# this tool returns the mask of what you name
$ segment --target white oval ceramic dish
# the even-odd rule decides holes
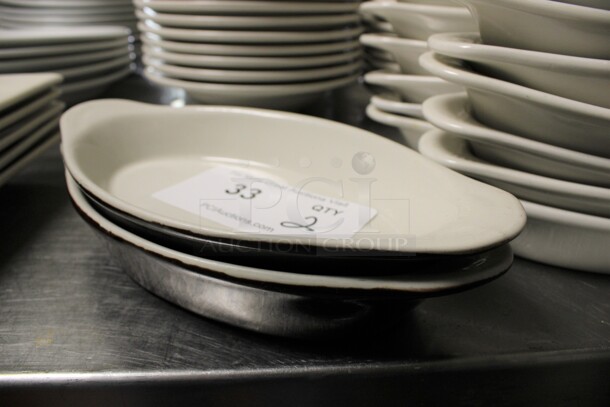
[[[210,69],[192,68],[173,65],[165,63],[161,61],[144,56],[143,62],[165,76],[173,78],[205,82],[232,83],[281,83],[300,82],[320,80],[352,74],[358,71],[362,68],[362,61],[359,60],[351,62],[321,68],[286,70],[244,70]]]
[[[402,102],[399,97],[392,94],[386,94],[373,95],[370,100],[371,104],[380,110],[385,112],[409,116],[416,118],[423,119],[423,115],[422,104],[414,103]]]
[[[425,41],[407,39],[394,37],[389,35],[373,34],[364,34],[360,36],[360,41],[363,45],[386,51],[391,54],[403,73],[408,74],[415,74],[428,75],[429,73],[419,65],[419,57],[428,50],[427,42]]]
[[[66,167],[82,187],[107,204],[141,219],[203,235],[244,240],[317,244],[330,248],[362,248],[364,240],[375,249],[413,252],[454,254],[479,251],[504,244],[518,234],[526,219],[516,198],[503,191],[469,179],[430,161],[395,143],[359,129],[330,121],[297,114],[234,107],[187,107],[180,109],[116,100],[100,100],[79,105],[64,114],[61,122],[63,153]],[[289,185],[304,185],[301,194],[311,192],[355,202],[362,202],[362,178],[375,183],[374,193],[367,201],[378,213],[366,227],[348,239],[318,232],[314,235],[257,233],[241,228],[235,230],[154,198],[152,194],[217,166],[253,171],[263,178]],[[395,239],[406,235],[414,239],[415,247],[397,246]],[[367,157],[367,169],[357,160],[364,152]]]
[[[340,40],[356,38],[364,30],[360,27],[318,31],[243,31],[221,30],[205,30],[170,28],[165,28],[157,25],[147,24],[140,22],[137,28],[142,32],[155,34],[164,39],[197,42],[202,41],[212,43],[235,44],[243,45],[248,44],[289,43],[303,43],[332,42]]]
[[[481,44],[479,33],[450,33],[431,36],[428,43],[431,49],[438,53],[470,62],[477,72],[552,94],[587,103],[610,108],[610,60],[604,60],[569,56]]]
[[[377,122],[390,126],[398,128],[403,138],[403,144],[417,151],[418,151],[419,142],[421,138],[425,133],[434,128],[431,124],[426,121],[382,111],[371,103],[366,107],[366,113],[369,118]]]
[[[48,27],[16,30],[0,30],[0,47],[40,46],[48,44],[57,44],[80,43],[90,41],[103,41],[116,39],[127,38],[130,34],[129,29],[123,27],[113,26],[92,26],[90,27],[74,27],[52,28]]]
[[[447,93],[453,93],[465,90],[462,86],[451,83],[435,76],[411,75],[406,75],[383,71],[374,71],[366,74],[364,78],[366,83],[382,87],[397,93],[405,101],[416,103],[422,103],[428,98],[435,95]]]
[[[47,71],[77,65],[81,63],[100,61],[125,56],[130,52],[126,46],[108,50],[81,53],[79,54],[63,55],[51,57],[3,61],[0,65],[0,73]]]
[[[571,100],[479,74],[463,66],[459,60],[432,53],[423,54],[420,60],[421,64],[433,74],[466,87],[468,92],[474,114],[477,120],[493,128],[550,144],[598,156],[610,157],[610,109]]]
[[[321,55],[354,50],[359,46],[358,40],[343,40],[334,42],[317,44],[287,44],[247,45],[225,44],[201,43],[183,42],[164,40],[153,34],[148,33],[141,36],[142,42],[151,47],[177,53],[229,56],[282,56]]]
[[[447,167],[489,183],[510,192],[523,199],[564,209],[606,217],[610,217],[610,189],[565,181],[528,173],[495,165],[477,158],[469,151],[469,143],[465,140],[441,130],[432,130],[424,135],[419,142],[419,151],[425,156]]]
[[[237,29],[241,30],[256,29],[274,30],[281,29],[293,30],[304,29],[320,29],[345,26],[358,23],[360,19],[356,13],[306,16],[292,16],[288,18],[284,16],[238,16],[177,14],[159,13],[149,8],[142,11],[137,9],[136,16],[143,21],[150,20],[162,26],[167,27],[206,29]]]
[[[142,49],[144,54],[171,64],[194,67],[209,68],[224,68],[249,70],[256,69],[282,69],[295,68],[318,67],[350,62],[357,60],[362,54],[361,50],[357,49],[349,52],[318,56],[289,56],[267,57],[246,57],[187,54],[168,52],[161,49],[144,46]]]
[[[222,277],[229,277],[247,281],[270,283],[289,286],[347,290],[351,289],[362,290],[383,290],[425,293],[441,291],[466,286],[477,281],[485,281],[501,274],[510,266],[510,262],[504,262],[490,266],[486,264],[478,264],[458,272],[444,273],[440,272],[425,278],[408,274],[393,276],[346,277],[322,275],[314,275],[275,271],[257,268],[241,266],[217,261],[209,260],[175,251],[148,241],[117,226],[107,220],[94,210],[79,190],[77,183],[67,173],[66,178],[70,196],[77,207],[88,218],[109,235],[126,242],[145,252],[151,253],[182,265],[199,269],[203,272]]]
[[[296,110],[304,107],[312,103],[326,92],[335,89],[343,87],[356,81],[359,74],[319,81],[287,84],[232,84],[197,82],[164,77],[155,71],[153,67],[148,67],[143,74],[147,79],[159,85],[184,89],[191,98],[200,103],[222,105],[237,105],[286,110]]]
[[[432,34],[443,32],[475,31],[477,28],[476,23],[466,8],[462,7],[417,4],[399,3],[392,1],[382,1],[378,2],[364,2],[360,7],[360,12],[365,15],[374,15],[387,21],[391,24],[393,29],[400,37],[421,40],[426,40]]]
[[[91,52],[123,47],[127,48],[129,41],[127,37],[124,38],[106,41],[84,42],[79,43],[33,46],[12,47],[6,48],[0,48],[0,60],[7,60],[25,58],[35,58],[59,55],[64,55],[82,52]]]
[[[610,159],[578,152],[524,138],[496,130],[483,125],[475,120],[470,111],[469,101],[466,93],[435,96],[425,101],[423,105],[425,117],[434,125],[444,130],[458,135],[471,141],[471,148],[476,156],[497,164],[521,170],[532,173],[570,181],[610,188]]]
[[[485,44],[591,58],[610,59],[610,48],[607,43],[610,32],[610,11],[547,0],[459,0],[469,7],[472,13],[477,19],[482,39]],[[476,31],[474,30],[454,30],[458,31]]]
[[[525,201],[521,201],[526,211],[528,219],[524,231],[511,244],[516,254],[525,258],[547,264],[577,270],[610,274],[610,223],[610,219],[568,211]]]
[[[270,1],[234,0],[230,1],[220,0],[134,0],[134,4],[138,7],[142,8],[147,7],[158,12],[180,13],[184,14],[195,13],[212,15],[216,14],[227,15],[260,15],[287,14],[291,15],[298,14],[324,14],[355,13],[358,8],[358,1],[344,2],[300,1]]]

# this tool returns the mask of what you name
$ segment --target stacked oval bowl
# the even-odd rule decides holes
[[[423,120],[422,102],[433,95],[458,91],[464,88],[431,75],[419,64],[419,56],[427,51],[427,40],[430,35],[450,31],[476,30],[476,23],[466,8],[451,0],[426,2],[415,0],[398,2],[394,1],[375,1],[363,3],[359,9],[366,22],[376,22],[378,28],[387,32],[363,34],[360,41],[366,48],[368,63],[379,69],[365,74],[365,81],[375,94],[367,108],[367,115],[375,121],[399,128],[407,146],[416,149],[420,136],[433,126]]]
[[[0,186],[6,182],[15,174],[40,154],[59,140],[59,118],[65,105],[57,99],[60,94],[58,87],[62,79],[58,74],[43,73],[45,74],[16,74],[0,75]]]
[[[137,22],[131,0],[0,0],[0,25],[9,28],[54,27],[88,26],[95,25],[112,25],[123,26],[135,30]]]
[[[563,267],[598,272],[610,273],[610,85],[610,11],[605,1],[563,2],[537,0],[464,0],[479,19],[480,33],[452,33],[432,36],[428,42],[432,51],[420,57],[420,64],[434,74],[466,88],[468,92],[434,97],[424,103],[424,116],[440,129],[425,135],[420,144],[420,150],[423,154],[456,170],[502,188],[521,198],[528,215],[528,225],[521,237],[515,241],[514,248],[523,257]]]
[[[105,239],[114,258],[137,283],[159,296],[206,317],[260,332],[283,336],[320,337],[357,330],[376,322],[393,322],[424,298],[465,290],[496,278],[509,268],[513,257],[508,243],[520,232],[526,219],[522,208],[512,195],[451,171],[396,143],[357,128],[310,116],[244,107],[190,106],[179,108],[108,99],[83,103],[67,111],[61,119],[62,149],[70,194],[80,215]]]
[[[357,12],[358,1],[295,1],[135,0],[142,36],[146,78],[159,85],[183,88],[192,99],[202,103],[251,106],[284,109],[297,109],[305,106],[327,91],[344,86],[356,80],[362,66],[361,53],[357,39],[362,30]]]
[[[64,80],[60,88],[62,94],[61,99],[70,105],[96,97],[112,84],[131,73],[133,55],[130,43],[130,32],[128,28],[109,26],[61,28],[57,27],[34,29],[8,30],[0,30],[0,74],[13,73],[53,72],[63,75]]]

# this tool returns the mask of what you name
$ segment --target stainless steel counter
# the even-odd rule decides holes
[[[265,337],[206,320],[155,297],[136,285],[110,259],[101,243],[71,207],[66,193],[60,156],[57,147],[43,156],[0,190],[0,406],[25,405],[184,405],[195,401],[207,405],[407,405],[465,404],[470,405],[610,405],[610,277],[554,268],[518,259],[507,274],[488,285],[463,293],[427,301],[389,329],[324,343],[309,343]],[[361,126],[394,138],[396,133],[364,119],[363,110],[369,96],[360,85],[329,95],[310,113]],[[132,77],[110,89],[106,95],[165,103],[180,97],[180,92],[149,87],[142,79]]]

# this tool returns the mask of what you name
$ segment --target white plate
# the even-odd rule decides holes
[[[321,68],[289,70],[237,70],[192,68],[168,64],[161,61],[144,56],[143,61],[145,65],[153,67],[155,71],[172,78],[182,79],[205,82],[234,83],[282,83],[297,82],[321,80],[351,74],[359,71],[362,67],[362,61],[359,60]]]
[[[364,15],[373,15],[387,21],[392,25],[393,31],[401,37],[426,41],[431,34],[443,32],[475,31],[477,27],[476,23],[466,8],[462,7],[417,4],[399,3],[392,1],[369,2],[361,3],[360,12]]]
[[[36,128],[55,117],[59,117],[64,108],[64,104],[58,101],[54,101],[49,104],[32,113],[28,116],[13,124],[10,128],[0,131],[0,154],[2,154],[3,150],[16,142],[29,135]]]
[[[26,58],[35,58],[60,55],[65,55],[82,52],[90,52],[122,47],[127,48],[129,41],[127,37],[119,39],[106,41],[102,41],[68,44],[33,46],[12,47],[8,48],[0,48],[0,60],[6,60]]]
[[[134,0],[134,4],[139,8],[147,7],[158,12],[164,12],[188,14],[213,14],[230,15],[234,14],[241,15],[255,15],[262,14],[266,15],[277,14],[324,14],[353,13],[357,12],[358,6],[358,1],[342,2],[306,1],[272,1],[232,0],[232,1],[220,0]]]
[[[464,66],[457,60],[432,53],[426,53],[420,59],[421,64],[433,74],[466,87],[472,106],[474,116],[482,123],[496,129],[546,143],[590,154],[606,157],[610,157],[610,109],[571,100],[479,74]]]
[[[14,74],[0,75],[0,118],[3,114],[2,111],[45,91],[61,83],[62,79],[58,74],[52,73],[38,73],[36,74]]]
[[[381,71],[374,71],[366,74],[364,78],[367,84],[378,86],[392,91],[398,94],[405,101],[415,103],[422,103],[428,98],[439,94],[459,92],[463,90],[463,87],[433,76],[413,75],[407,75],[396,73]]]
[[[123,7],[131,4],[131,0],[51,0],[2,0],[2,4],[21,7],[42,8],[47,8],[51,9],[56,8],[65,8],[69,9],[86,8],[92,8],[107,9],[113,7]]]
[[[0,172],[0,187],[4,184],[31,162],[59,141],[60,137],[59,133],[55,133],[48,138],[44,140],[25,153],[9,166]]]
[[[332,42],[340,40],[351,39],[355,38],[362,33],[363,29],[360,27],[318,31],[244,31],[220,30],[205,30],[166,28],[140,22],[137,27],[141,32],[157,34],[164,39],[197,42],[232,44],[237,44],[241,45],[250,44],[285,43],[301,43]]]
[[[470,151],[468,142],[458,136],[439,130],[432,130],[422,137],[419,144],[419,151],[425,156],[452,169],[484,181],[510,192],[523,199],[568,210],[600,216],[610,217],[610,189],[555,179],[495,165],[475,157]]]
[[[136,16],[143,21],[150,20],[162,26],[185,28],[208,29],[238,29],[242,30],[255,29],[263,30],[286,29],[290,30],[297,29],[317,29],[335,27],[341,27],[358,23],[359,19],[358,14],[354,13],[331,15],[297,16],[230,16],[208,15],[196,15],[176,14],[158,13],[151,9],[145,9],[145,11],[136,10]]]
[[[132,11],[131,13],[119,14],[102,14],[80,15],[50,15],[46,14],[38,15],[12,14],[2,13],[2,19],[7,22],[16,23],[26,25],[38,25],[36,24],[49,25],[78,25],[97,24],[101,25],[108,24],[112,25],[126,21],[135,21],[136,19]]]
[[[424,120],[404,116],[382,111],[371,103],[366,107],[366,113],[369,118],[375,121],[389,126],[398,128],[403,138],[403,144],[417,151],[420,139],[425,133],[434,128],[431,124]]]
[[[58,89],[52,88],[47,91],[44,91],[22,105],[18,105],[16,108],[4,113],[0,117],[0,131],[3,131],[18,121],[44,106],[57,99],[61,93]]]
[[[569,56],[481,44],[479,33],[434,34],[429,40],[430,49],[438,53],[470,62],[477,72],[552,94],[587,103],[610,108],[610,60],[604,60]]]
[[[75,78],[79,78],[84,76],[89,77],[95,74],[105,73],[109,71],[115,71],[120,68],[125,68],[129,67],[133,60],[132,56],[129,54],[105,61],[88,64],[81,66],[56,70],[55,72],[60,74],[64,77],[66,84],[74,82]]]
[[[546,0],[460,0],[471,9],[474,16],[478,19],[481,36],[485,44],[591,58],[610,59],[610,48],[607,43],[610,30],[610,11]],[[476,31],[474,30],[454,30],[458,31]]]
[[[516,236],[523,227],[525,215],[518,201],[510,194],[462,176],[441,166],[398,144],[361,129],[326,120],[303,115],[238,107],[190,106],[179,109],[119,100],[99,100],[76,106],[63,115],[61,125],[63,152],[66,167],[82,187],[107,204],[141,219],[204,235],[257,241],[313,243],[331,248],[362,248],[366,244],[376,249],[425,253],[457,253],[474,252],[504,244]],[[152,194],[218,165],[255,171],[261,177],[290,185],[302,185],[301,194],[316,193],[353,202],[365,202],[379,212],[366,227],[347,239],[323,233],[312,235],[271,235],[244,230],[234,230],[153,198]],[[394,238],[413,238],[414,247],[398,246]],[[374,186],[368,199],[366,191],[372,181]]]
[[[428,75],[428,72],[419,65],[419,57],[428,50],[427,42],[424,41],[399,38],[387,35],[375,34],[363,34],[360,38],[360,42],[364,45],[386,51],[391,54],[393,58],[398,64],[402,72],[406,74],[415,74]]]
[[[90,27],[51,27],[35,28],[15,30],[0,30],[0,47],[18,47],[31,45],[34,46],[39,46],[47,44],[62,44],[79,43],[93,41],[104,41],[130,37],[130,31],[126,28],[114,26],[92,26]]]
[[[114,236],[144,251],[183,265],[204,270],[209,273],[250,281],[265,282],[287,286],[329,288],[333,289],[382,290],[425,292],[447,290],[492,278],[505,271],[508,264],[496,264],[490,268],[487,264],[479,264],[457,272],[445,273],[439,272],[424,278],[407,274],[395,276],[342,277],[336,276],[301,274],[247,267],[205,259],[175,251],[145,240],[115,225],[96,212],[88,203],[80,191],[75,181],[67,173],[66,177],[69,194],[76,206],[101,229],[111,236]]]
[[[525,201],[521,201],[527,213],[528,220],[525,229],[511,244],[516,254],[525,258],[547,264],[577,270],[610,274],[610,219],[568,211]]]
[[[59,121],[59,116],[57,116],[33,131],[32,133],[24,137],[9,148],[4,150],[0,155],[0,169],[6,168],[30,148],[52,133],[57,133]]]
[[[497,164],[537,174],[570,181],[606,187],[610,187],[610,159],[578,152],[531,140],[489,128],[477,122],[471,113],[468,99],[466,94],[452,94],[434,97],[427,100],[423,105],[426,118],[437,127],[472,141],[471,147],[476,156]]]
[[[379,95],[375,95],[371,97],[370,103],[378,109],[385,112],[409,116],[420,119],[424,119],[422,108],[422,104],[402,102],[399,97],[397,97],[392,94],[381,94]]]
[[[127,4],[123,6],[117,6],[97,8],[88,7],[88,8],[77,7],[63,8],[49,8],[44,6],[42,2],[40,7],[16,7],[4,5],[5,1],[0,1],[0,14],[6,15],[29,16],[39,16],[43,15],[50,16],[80,16],[103,15],[129,14],[133,15],[134,11],[133,5]]]
[[[263,45],[239,45],[203,43],[180,42],[164,40],[154,34],[146,33],[141,36],[142,42],[150,47],[159,48],[171,52],[193,54],[213,55],[236,56],[291,56],[325,54],[330,54],[354,50],[360,46],[358,40],[343,40],[335,42],[316,44],[281,44],[277,45],[273,44]]]
[[[144,46],[142,48],[144,55],[159,59],[168,63],[185,66],[208,68],[225,68],[249,70],[256,69],[277,69],[317,67],[350,62],[357,60],[362,55],[362,51],[358,49],[352,51],[327,55],[317,56],[289,56],[267,57],[247,57],[187,54],[168,52],[161,49]]]
[[[229,84],[198,82],[168,78],[154,72],[154,68],[150,67],[144,73],[145,77],[152,82],[159,85],[184,89],[193,100],[206,104],[227,105],[237,105],[284,110],[296,110],[304,107],[314,102],[325,92],[346,86],[358,80],[359,74],[338,78],[312,82],[287,84]]]
[[[108,50],[81,53],[77,54],[55,56],[51,57],[4,61],[0,65],[0,72],[21,72],[44,71],[55,70],[74,66],[83,63],[99,61],[103,61],[119,57],[123,57],[129,53],[128,47],[123,46]]]
[[[126,67],[119,70],[108,73],[103,76],[91,79],[89,78],[67,84],[61,87],[62,94],[61,99],[66,102],[67,105],[73,105],[80,102],[91,99],[98,96],[106,90],[111,85],[129,75],[132,71],[131,67]]]

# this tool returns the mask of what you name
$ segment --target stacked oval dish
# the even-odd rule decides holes
[[[70,194],[79,213],[105,239],[113,257],[134,280],[157,295],[204,316],[260,332],[285,336],[325,336],[361,328],[375,321],[393,320],[425,298],[461,291],[490,281],[509,269],[513,257],[508,243],[520,232],[526,219],[522,207],[512,195],[447,169],[398,144],[360,129],[311,116],[242,107],[188,106],[180,109],[109,99],[78,104],[62,116],[62,149]]]
[[[407,146],[416,149],[419,139],[423,133],[433,127],[423,119],[422,102],[433,95],[459,91],[462,87],[433,76],[420,66],[418,58],[427,50],[427,39],[432,34],[450,31],[475,30],[477,25],[467,9],[450,0],[433,2],[429,4],[415,0],[399,2],[387,1],[364,2],[359,9],[361,13],[367,20],[378,19],[391,26],[393,33],[373,33],[361,35],[360,41],[366,47],[369,63],[381,69],[365,74],[365,81],[375,94],[367,108],[367,115],[373,120],[399,129]]]
[[[135,31],[137,21],[131,0],[0,0],[0,25],[9,28],[62,27],[101,25],[113,25],[127,27]]]
[[[131,73],[133,56],[130,41],[130,30],[124,27],[100,26],[94,27],[47,28],[38,29],[0,30],[0,74],[13,73],[54,72],[63,75],[64,81],[60,88],[62,92],[62,100],[71,105],[98,96],[110,85]]]
[[[528,224],[524,233],[514,244],[515,251],[523,257],[554,265],[587,271],[610,272],[610,127],[610,52],[607,42],[610,29],[610,10],[603,8],[601,2],[587,2],[589,6],[542,0],[466,0],[480,20],[481,34],[463,33],[435,35],[428,40],[432,51],[420,57],[421,64],[432,73],[466,88],[468,92],[434,97],[424,103],[424,116],[440,129],[425,135],[420,144],[421,153],[456,170],[502,188],[521,198],[528,215]]]
[[[61,82],[61,75],[46,73],[44,74],[16,74],[0,75],[0,186],[6,182],[15,174],[40,154],[59,140],[59,118],[65,105],[58,100],[60,93],[58,86]]]
[[[361,53],[357,37],[362,32],[357,11],[358,1],[317,2],[186,0],[134,0],[140,20],[146,77],[152,82],[164,86],[183,88],[192,99],[204,103],[266,107],[285,109],[298,109],[312,102],[324,92],[344,86],[356,80],[362,66]]]

